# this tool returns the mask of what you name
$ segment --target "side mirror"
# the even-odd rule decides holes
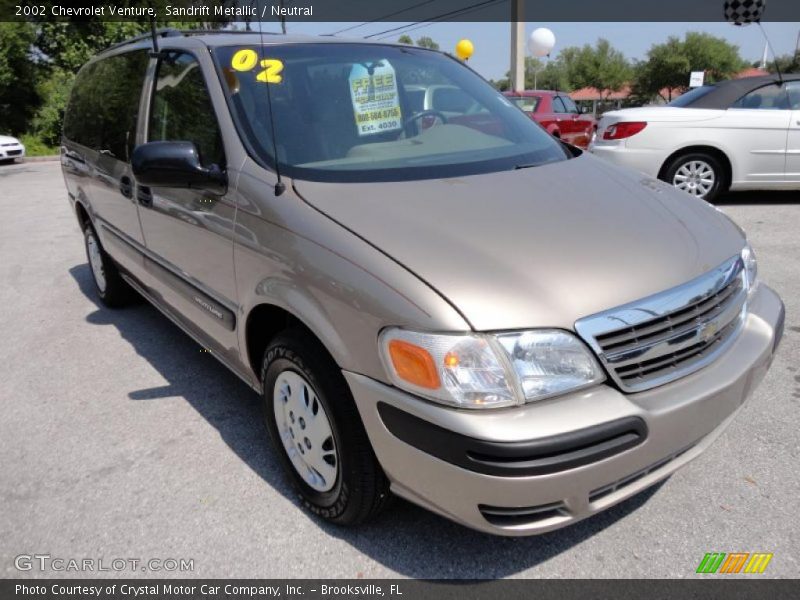
[[[224,193],[227,186],[227,176],[216,164],[208,168],[201,164],[198,150],[194,142],[180,141],[156,141],[139,145],[134,149],[131,160],[133,173],[138,183],[150,187],[166,187],[200,189],[220,194]]]

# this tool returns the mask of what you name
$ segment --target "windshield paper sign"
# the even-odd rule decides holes
[[[402,118],[395,72],[392,66],[386,61],[371,64],[372,72],[366,66],[359,64],[353,66],[350,73],[349,81],[356,125],[360,136],[370,135],[402,128]]]

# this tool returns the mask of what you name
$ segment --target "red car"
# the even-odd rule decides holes
[[[585,149],[587,148],[596,129],[596,121],[592,116],[581,112],[571,98],[565,93],[542,90],[530,90],[518,92],[503,92],[507,97],[550,133],[566,142]]]

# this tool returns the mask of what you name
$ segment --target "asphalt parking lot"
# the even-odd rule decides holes
[[[27,576],[340,577],[492,578],[497,577],[692,577],[705,552],[772,552],[774,556],[764,576],[795,577],[800,573],[800,479],[797,474],[800,442],[800,192],[730,194],[717,204],[747,230],[757,254],[761,279],[778,290],[787,307],[786,336],[769,374],[737,419],[708,452],[656,488],[575,526],[536,538],[504,539],[476,533],[401,501],[374,524],[349,531],[330,526],[304,512],[295,500],[266,441],[255,394],[157,311],[146,303],[113,312],[95,302],[81,235],[67,200],[59,165],[53,161],[0,166],[0,251],[0,365],[0,571],[3,577]],[[66,559],[194,559],[193,572],[112,571],[97,573],[18,571],[13,564],[20,554],[45,554]]]

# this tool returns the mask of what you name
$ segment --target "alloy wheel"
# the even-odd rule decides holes
[[[700,160],[692,160],[685,163],[678,168],[673,178],[673,185],[678,188],[700,198],[704,198],[714,187],[716,180],[716,175],[712,167],[707,162]]]

